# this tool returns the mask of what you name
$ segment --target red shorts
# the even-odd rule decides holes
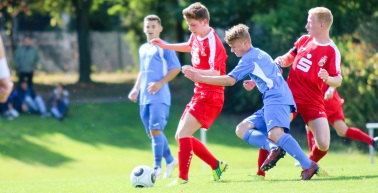
[[[326,110],[328,122],[332,125],[333,125],[335,121],[340,120],[341,120],[345,121],[345,117],[343,111],[341,103],[340,105],[333,105],[332,107],[328,107],[327,105]]]
[[[327,118],[326,112],[324,106],[305,105],[303,105],[297,104],[297,110],[299,110],[295,113],[293,113],[293,119],[295,118],[298,113],[300,113],[307,126],[308,124],[308,122],[315,119],[323,117]]]
[[[189,104],[187,104],[186,108],[181,118],[182,119],[188,112],[193,116],[202,124],[202,128],[208,129],[218,116],[220,113],[223,107],[224,101],[224,95],[225,94],[216,92],[207,91],[205,92],[201,92],[195,93],[191,100]]]

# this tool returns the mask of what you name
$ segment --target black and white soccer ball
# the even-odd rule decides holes
[[[140,166],[135,167],[132,171],[130,175],[130,179],[132,186],[138,188],[153,187],[154,183],[155,183],[156,177],[153,169],[148,166],[144,165],[140,165]]]

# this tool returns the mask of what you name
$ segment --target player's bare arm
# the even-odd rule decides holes
[[[328,72],[324,69],[321,69],[318,74],[318,77],[322,79],[324,82],[330,86],[335,88],[340,86],[342,82],[342,78],[339,76],[333,76],[335,77],[329,76]]]
[[[160,90],[162,86],[170,81],[179,74],[180,70],[179,68],[175,68],[168,71],[167,73],[160,81],[156,82],[150,82],[148,85],[148,92],[151,94],[155,94]]]
[[[282,67],[288,67],[292,64],[294,60],[294,56],[291,55],[289,51],[288,53],[287,53],[284,55],[278,57],[274,60],[275,62],[276,63]]]
[[[184,74],[188,71],[195,71],[202,75],[207,76],[218,76],[220,75],[220,71],[214,70],[207,70],[197,69],[189,65],[186,65],[182,67],[182,71]]]
[[[134,86],[132,90],[130,92],[128,96],[129,100],[131,100],[133,102],[137,102],[138,97],[140,88],[140,79],[141,73],[139,73]]]
[[[191,52],[191,47],[190,47],[188,42],[183,43],[169,44],[164,43],[160,38],[155,38],[151,40],[150,43],[158,46],[164,49],[174,50],[180,52]]]
[[[198,71],[194,70],[186,70],[188,71],[184,72],[185,77],[186,77],[194,82],[198,82],[208,84],[220,86],[232,86],[236,83],[236,79],[232,77],[227,75],[217,76],[208,76],[200,74]]]

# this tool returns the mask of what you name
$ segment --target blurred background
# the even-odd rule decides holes
[[[116,89],[107,91],[115,98],[127,98],[128,90],[132,86],[138,70],[138,47],[147,40],[142,29],[144,17],[149,14],[155,14],[161,17],[164,29],[160,37],[170,42],[186,42],[190,34],[181,13],[184,8],[196,1],[180,0],[0,0],[0,33],[5,43],[8,63],[14,71],[13,57],[17,46],[21,43],[24,36],[31,36],[33,44],[37,49],[40,57],[35,79],[40,88],[53,82],[66,82],[73,90],[78,86],[102,89],[109,86],[108,82],[117,83]],[[311,1],[295,0],[222,0],[203,0],[201,1],[210,11],[210,24],[223,40],[225,30],[239,23],[243,23],[249,26],[254,46],[263,49],[274,58],[285,53],[290,49],[297,38],[306,33],[307,12],[311,7],[324,6],[332,11],[334,19],[331,31],[331,37],[341,51],[343,82],[338,91],[345,100],[344,108],[347,124],[357,126],[364,129],[366,122],[378,122],[378,116],[378,12],[378,0],[315,0]],[[245,92],[241,84],[226,89],[225,113],[246,114],[256,111],[262,106],[261,96],[257,91]],[[173,81],[172,86],[177,93],[191,93],[193,88],[191,82],[180,76]],[[229,57],[227,64],[228,73],[237,63],[238,59],[230,51],[229,47],[225,44]],[[190,64],[190,54],[177,53],[182,64]],[[79,90],[71,94],[73,98],[94,97]],[[93,92],[98,98],[102,92]],[[290,69],[284,69],[285,77]],[[181,98],[176,96],[176,101]],[[297,127],[303,127],[302,123]]]

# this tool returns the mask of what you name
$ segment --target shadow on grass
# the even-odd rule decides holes
[[[51,151],[45,147],[37,145],[23,139],[19,139],[10,143],[11,145],[8,143],[3,144],[5,140],[1,140],[0,144],[1,154],[5,155],[7,156],[29,164],[41,164],[52,167],[57,166],[66,162],[73,161],[72,159],[61,154]]]
[[[42,164],[48,166],[58,166],[66,162],[75,161],[71,158],[67,157],[39,144],[27,139],[29,136],[39,139],[42,137],[57,134],[61,134],[73,141],[94,146],[104,145],[133,148],[145,150],[150,149],[150,140],[147,136],[139,117],[139,105],[128,102],[120,102],[116,103],[89,103],[72,105],[69,116],[62,122],[50,117],[43,119],[36,115],[21,114],[19,118],[14,119],[13,121],[1,120],[0,125],[1,130],[0,135],[0,154],[16,159],[29,164]],[[173,138],[173,129],[167,134]],[[64,146],[64,143],[58,141],[55,143],[60,143]],[[75,151],[74,146],[72,151]]]
[[[12,121],[4,120],[0,121],[0,153],[5,156],[11,157],[27,163],[38,163],[50,166],[56,166],[73,160],[47,148],[26,140],[21,136],[25,135],[38,138],[47,135],[59,133],[77,142],[88,144],[93,146],[106,145],[139,149],[144,150],[151,150],[150,140],[146,134],[139,115],[139,105],[135,103],[131,103],[127,98],[130,86],[120,84],[116,85],[106,84],[84,85],[68,85],[71,95],[72,103],[69,115],[63,122],[58,121],[51,117],[43,119],[35,115],[27,115],[23,114],[18,118]],[[222,113],[213,124],[208,132],[207,139],[211,143],[240,147],[251,147],[242,140],[236,137],[235,132],[236,125],[246,116],[240,115],[231,115]],[[174,98],[172,104],[169,121],[164,132],[169,140],[170,144],[176,144],[174,137],[179,120],[187,102],[189,101],[193,93],[186,93],[178,90],[181,84],[177,83],[177,86],[174,82],[171,86]],[[97,98],[110,98],[108,97],[121,99],[104,103],[85,103],[77,102]],[[37,88],[46,98],[46,93],[52,89],[52,86],[40,86]],[[194,135],[199,138],[199,131]]]
[[[334,176],[326,177],[318,177],[314,176],[310,181],[336,181],[353,180],[360,180],[373,179],[378,178],[378,175],[366,175],[362,176],[338,176],[332,177]],[[270,179],[264,181],[275,182],[292,181],[298,181],[301,179],[299,178],[298,180],[294,179],[290,179],[286,180],[279,179],[275,180],[276,179]]]

